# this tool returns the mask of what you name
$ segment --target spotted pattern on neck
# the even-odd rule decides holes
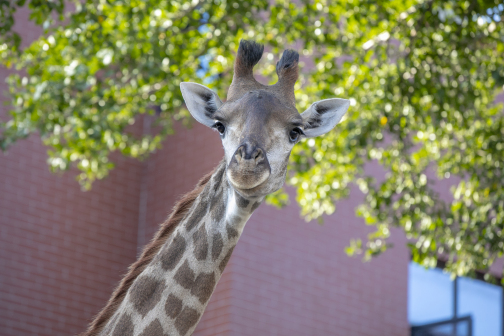
[[[100,335],[130,335],[134,336],[175,335],[190,335],[194,330],[228,262],[247,221],[262,200],[243,197],[230,186],[225,176],[226,162],[222,162],[193,204],[190,210],[152,261],[133,283],[120,306],[108,322]]]

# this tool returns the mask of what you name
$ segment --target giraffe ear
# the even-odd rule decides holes
[[[304,124],[304,132],[307,137],[316,137],[324,134],[333,129],[338,124],[350,105],[350,101],[346,99],[334,98],[332,99],[325,99],[312,104],[308,109],[301,114]]]
[[[204,86],[196,83],[188,82],[183,82],[179,85],[187,107],[192,116],[199,122],[209,127],[213,126],[215,122],[213,116],[218,109],[222,104],[222,102],[215,92]]]

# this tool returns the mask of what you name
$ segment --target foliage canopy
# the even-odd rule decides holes
[[[350,254],[361,252],[368,258],[386,250],[391,227],[401,227],[407,235],[414,261],[433,267],[440,256],[446,259],[449,270],[460,275],[477,269],[486,270],[504,251],[504,194],[502,186],[504,163],[504,118],[501,106],[494,102],[504,83],[504,6],[496,0],[480,0],[302,1],[297,4],[286,1],[240,1],[121,0],[79,1],[62,25],[45,20],[53,13],[62,13],[64,1],[32,1],[31,5],[33,19],[45,25],[45,34],[24,50],[19,50],[19,39],[11,29],[12,20],[0,26],[0,58],[5,66],[13,66],[22,71],[9,77],[12,119],[2,125],[1,145],[4,150],[16,140],[37,132],[51,149],[49,163],[53,170],[66,170],[74,163],[81,172],[77,179],[85,187],[108,174],[113,165],[108,158],[114,150],[131,157],[143,157],[157,148],[171,130],[174,119],[187,119],[179,87],[180,81],[203,81],[225,98],[225,90],[231,82],[234,53],[240,38],[254,39],[269,46],[260,67],[266,76],[271,75],[280,52],[287,46],[302,46],[302,59],[308,65],[296,87],[298,108],[301,112],[316,100],[333,97],[351,98],[351,108],[343,125],[323,138],[307,140],[296,146],[292,156],[288,183],[296,188],[298,201],[307,220],[335,211],[335,201],[347,196],[354,182],[366,196],[356,213],[375,229],[365,244],[354,240],[346,251]],[[143,114],[154,114],[159,132],[134,136],[127,130]],[[453,182],[453,200],[442,199],[434,187],[443,178]],[[11,18],[13,10],[25,1],[0,2],[0,17]],[[369,169],[379,164],[385,173],[384,179],[374,179]],[[286,194],[278,193],[268,200],[274,204],[283,204]]]

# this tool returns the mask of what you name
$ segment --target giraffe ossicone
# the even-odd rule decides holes
[[[194,330],[227,263],[249,217],[267,195],[279,189],[284,184],[289,156],[294,145],[302,138],[319,136],[331,130],[341,119],[349,107],[349,100],[337,98],[322,100],[313,104],[300,115],[295,106],[294,85],[298,77],[298,52],[291,50],[286,50],[277,64],[276,71],[279,79],[276,84],[269,86],[256,82],[252,70],[263,54],[263,46],[254,42],[241,40],[235,62],[233,80],[224,104],[216,93],[202,85],[194,83],[181,83],[181,89],[187,108],[197,121],[216,130],[221,138],[225,154],[224,158],[212,173],[203,178],[194,190],[181,199],[170,216],[115,290],[107,305],[98,315],[83,335],[144,336],[171,335],[190,335]]]

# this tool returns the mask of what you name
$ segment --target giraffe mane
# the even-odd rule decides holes
[[[79,336],[93,336],[98,335],[109,320],[117,310],[120,305],[123,301],[129,289],[135,280],[145,269],[150,263],[161,248],[166,242],[178,225],[186,216],[197,197],[201,193],[216,169],[204,176],[193,190],[183,196],[174,206],[171,214],[165,222],[161,224],[160,228],[152,240],[144,247],[141,255],[134,263],[130,265],[127,272],[115,290],[104,308],[98,313],[90,324],[87,330]]]

